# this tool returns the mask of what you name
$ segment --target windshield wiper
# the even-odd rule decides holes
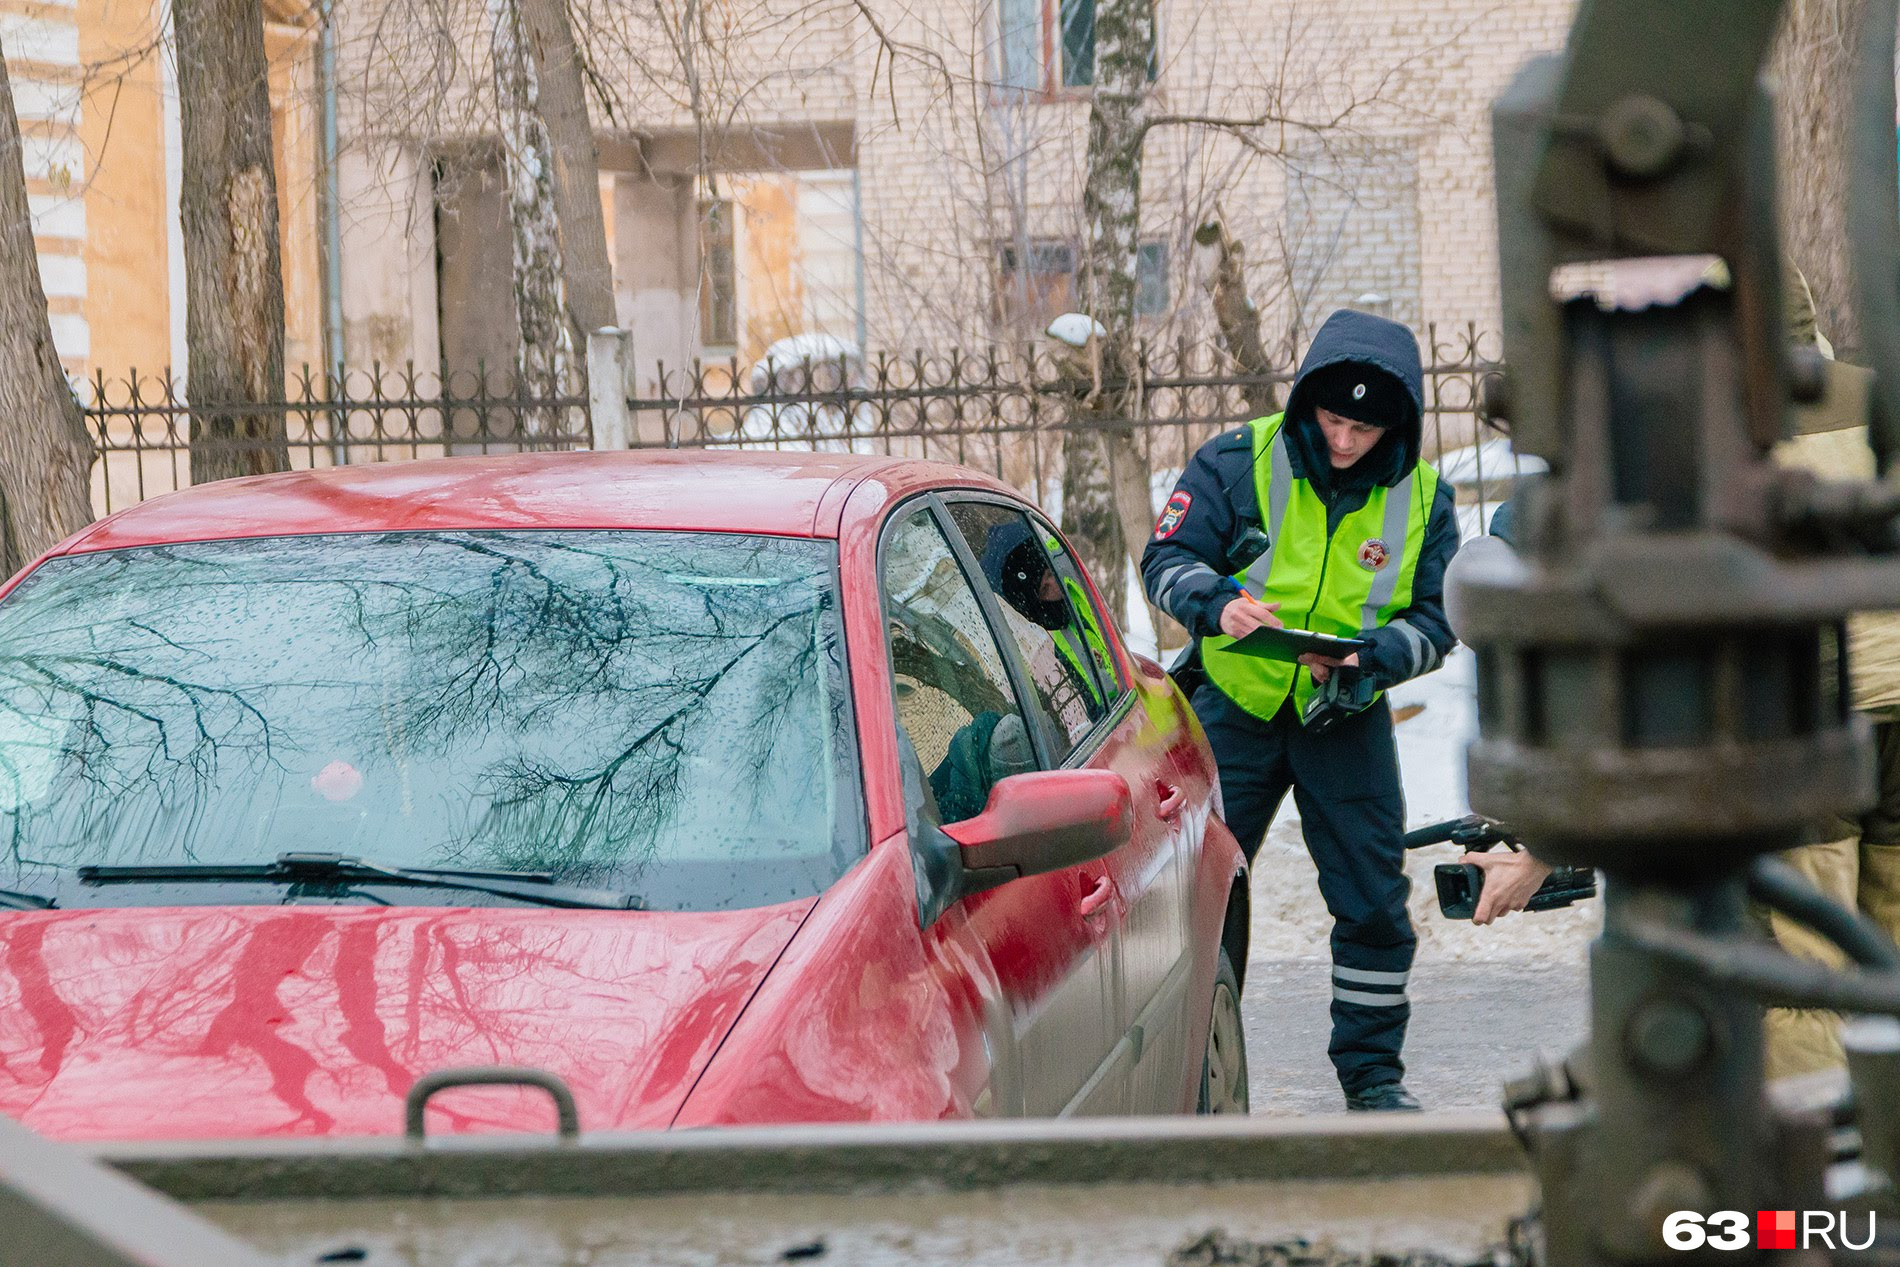
[[[643,909],[640,899],[631,895],[556,883],[549,872],[397,867],[343,854],[286,852],[269,864],[175,864],[78,867],[77,879],[88,886],[136,883],[201,882],[332,885],[375,884],[481,892],[547,906],[592,909]]]
[[[19,910],[42,910],[55,908],[57,904],[54,899],[30,892],[0,889],[0,908]]]

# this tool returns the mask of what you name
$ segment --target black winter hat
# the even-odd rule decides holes
[[[1381,369],[1359,362],[1341,361],[1316,369],[1302,381],[1302,390],[1306,400],[1316,409],[1322,409],[1357,422],[1388,428],[1407,422],[1413,417],[1415,406],[1410,394],[1396,377]]]

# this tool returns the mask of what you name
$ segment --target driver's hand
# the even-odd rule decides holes
[[[1298,656],[1298,662],[1307,668],[1316,684],[1323,685],[1330,677],[1333,669],[1345,667],[1358,667],[1359,661],[1358,652],[1341,659],[1310,652]]]
[[[1261,603],[1243,591],[1222,609],[1219,619],[1221,631],[1231,637],[1241,638],[1261,627],[1283,628],[1283,622],[1276,616],[1279,603]]]
[[[1459,861],[1480,868],[1484,874],[1484,882],[1473,918],[1473,924],[1486,925],[1506,914],[1523,910],[1553,869],[1524,851],[1495,851],[1491,852],[1467,852]]]

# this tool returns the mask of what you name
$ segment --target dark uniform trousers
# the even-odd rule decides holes
[[[1291,697],[1270,722],[1252,715],[1211,684],[1203,684],[1191,700],[1217,758],[1226,822],[1252,861],[1287,791],[1292,790],[1325,904],[1334,921],[1331,942],[1333,967],[1332,1035],[1328,1051],[1347,1094],[1401,1078],[1404,1069],[1400,1054],[1410,1013],[1405,990],[1417,943],[1406,906],[1411,886],[1403,870],[1404,806],[1392,719],[1386,699],[1316,735],[1301,725]]]

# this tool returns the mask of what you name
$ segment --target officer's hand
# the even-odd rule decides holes
[[[1262,603],[1243,593],[1227,603],[1220,613],[1219,622],[1222,632],[1231,637],[1240,638],[1261,627],[1282,628],[1284,623],[1276,616],[1279,603]]]
[[[1473,919],[1473,924],[1486,925],[1506,914],[1522,910],[1553,870],[1526,851],[1467,853],[1459,861],[1481,868],[1485,878]]]
[[[1315,683],[1323,685],[1330,677],[1333,669],[1343,667],[1358,667],[1359,663],[1358,653],[1354,653],[1343,659],[1334,658],[1316,653],[1305,653],[1298,657],[1298,662],[1308,668]]]

